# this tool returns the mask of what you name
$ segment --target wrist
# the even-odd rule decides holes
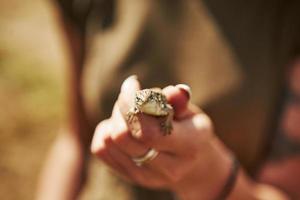
[[[247,199],[258,199],[256,198],[255,198],[254,189],[254,184],[245,174],[242,170],[240,170],[237,177],[236,182],[232,190],[227,199],[228,200],[232,200]]]
[[[231,155],[229,152],[217,138],[212,140],[207,149],[204,150],[205,154],[200,152],[198,162],[195,166],[195,168],[191,170],[191,173],[186,176],[184,180],[179,183],[175,188],[174,191],[181,200],[188,200],[211,199],[215,199],[222,190],[226,181],[227,181],[230,170],[232,163]]]
[[[231,157],[232,164],[231,162],[231,167],[226,180],[224,183],[223,187],[218,194],[218,196],[214,199],[218,200],[222,200],[227,199],[234,187],[236,182],[237,182],[238,175],[240,170],[240,166],[239,162],[233,154]]]
[[[276,188],[271,186],[272,185],[268,185],[257,183],[253,181],[241,170],[240,170],[237,178],[235,186],[228,197],[227,200],[238,200],[242,199],[249,200],[266,199],[279,200],[286,200],[290,199],[288,196],[281,191]]]

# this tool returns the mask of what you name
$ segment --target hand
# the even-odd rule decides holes
[[[138,115],[140,130],[133,136],[126,123],[124,117],[133,104],[134,95],[136,90],[140,89],[140,85],[134,77],[130,77],[123,83],[120,94],[113,110],[111,117],[101,122],[96,129],[91,148],[92,152],[114,170],[121,176],[128,180],[146,187],[153,188],[169,189],[176,193],[183,199],[211,199],[217,195],[223,185],[229,170],[230,161],[229,154],[221,144],[213,132],[212,124],[209,118],[198,108],[189,102],[189,98],[186,92],[178,87],[174,86],[169,86],[163,89],[169,103],[174,107],[175,113],[173,124],[173,130],[171,135],[163,136],[156,118],[141,114]],[[138,157],[145,154],[151,148],[156,149],[159,153],[157,157],[141,166],[137,166],[132,160],[133,157]]]

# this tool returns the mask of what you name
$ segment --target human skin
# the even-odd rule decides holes
[[[133,104],[134,95],[136,90],[141,89],[136,77],[132,76],[123,82],[119,97],[114,106],[111,117],[99,123],[96,129],[91,148],[92,153],[117,172],[121,177],[140,185],[151,188],[158,188],[172,190],[181,200],[215,199],[222,190],[228,176],[232,162],[232,154],[215,135],[213,129],[213,124],[207,115],[189,101],[187,92],[175,86],[169,86],[163,89],[163,92],[166,96],[170,104],[174,107],[175,113],[173,124],[174,128],[171,135],[165,137],[161,132],[157,120],[153,117],[142,114],[138,115],[140,129],[133,137],[124,119],[127,112]],[[248,178],[249,177],[240,169],[236,183],[228,199],[272,199],[276,200],[287,199],[285,195],[274,187],[256,183]],[[154,159],[142,166],[136,166],[131,158],[143,155],[150,148],[155,148],[160,154]]]
[[[68,82],[69,98],[71,103],[68,103],[70,120],[68,118],[67,130],[58,137],[54,143],[49,154],[39,181],[36,197],[40,200],[53,199],[58,199],[71,200],[76,199],[83,185],[89,158],[88,149],[87,150],[90,139],[88,136],[88,141],[81,138],[86,138],[88,125],[81,125],[87,121],[83,116],[85,116],[81,105],[82,99],[80,88],[80,74],[83,67],[83,61],[81,61],[83,50],[81,50],[84,42],[68,22],[60,16],[56,18],[58,28],[60,27],[64,40],[68,46],[69,54],[69,61],[68,76],[70,80]],[[278,190],[270,185],[279,185],[287,191],[290,189],[294,192],[296,197],[299,196],[299,187],[294,182],[300,177],[297,173],[300,166],[299,159],[289,159],[288,156],[285,160],[273,161],[266,161],[258,177],[262,181],[269,183],[269,185],[260,184],[249,179],[241,170],[229,199],[269,199],[284,199]],[[227,176],[230,163],[227,161],[229,152],[223,147],[221,142],[214,135],[208,139],[214,138],[214,143],[210,142],[209,148],[214,148],[219,149],[217,156],[210,158],[207,152],[194,152],[194,155],[203,155],[201,159],[209,166],[206,159],[210,159],[217,163],[227,167],[219,170],[221,175],[216,174],[216,170],[211,168],[208,170],[200,169],[203,171],[195,170],[204,176],[205,182],[208,177],[208,173],[211,180],[216,179],[219,184],[205,185],[200,185],[204,180],[195,180],[197,184],[192,182],[187,184],[187,188],[193,191],[197,188],[197,190],[202,188],[198,193],[212,190],[216,191],[220,191]],[[174,93],[164,90],[170,101],[177,104],[176,117],[177,122],[189,120],[191,118],[183,115],[190,112],[186,105],[187,99],[180,98],[181,93]],[[122,171],[120,162],[114,166],[108,162],[108,159],[113,159],[109,156],[106,158],[99,156],[99,158],[105,161],[112,168],[124,177],[127,173],[124,172],[125,167]],[[98,132],[106,132],[106,130],[97,130],[93,143],[94,147],[93,151],[97,154],[97,143],[101,143],[104,138],[96,139]],[[184,195],[190,191],[181,191],[173,189],[183,199],[189,199]],[[173,166],[166,166],[176,172],[177,162]],[[109,126],[115,125],[111,117],[108,121]],[[127,179],[136,182],[133,177],[127,175]],[[150,163],[152,168],[154,167],[154,161],[158,162],[157,159]],[[111,145],[107,145],[103,148],[107,151]],[[118,135],[118,133],[113,132],[106,135]],[[138,140],[141,145],[147,147],[145,144]],[[115,121],[121,121],[124,119],[120,118]],[[145,152],[139,152],[141,156]],[[220,161],[218,157],[224,157]],[[194,183],[194,187],[188,185]],[[193,194],[198,195],[196,190]],[[182,99],[176,101],[171,99]],[[182,180],[188,177],[181,177]],[[293,192],[289,191],[289,195]],[[126,130],[128,128],[122,127]],[[139,155],[137,153],[132,155]],[[142,178],[142,175],[138,174]]]

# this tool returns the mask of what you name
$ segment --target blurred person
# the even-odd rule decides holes
[[[61,13],[61,23],[70,52],[69,86],[70,84],[69,124],[57,139],[51,151],[43,172],[37,194],[37,199],[140,199],[172,199],[177,198],[185,200],[196,199],[300,199],[299,187],[300,183],[299,161],[300,137],[299,125],[300,63],[297,59],[299,45],[300,21],[298,15],[300,4],[296,1],[260,1],[242,2],[235,0],[223,2],[212,0],[208,1],[157,1],[119,0],[115,1],[97,0],[60,0],[57,5]],[[175,109],[174,128],[171,135],[163,137],[159,132],[156,121],[146,116],[141,116],[139,122],[143,128],[138,138],[133,137],[124,119],[124,114],[131,108],[131,101],[136,90],[141,89],[140,82],[144,88],[157,86],[165,87],[163,91]],[[157,157],[141,166],[135,166],[132,158],[146,155],[150,147],[158,151]],[[187,95],[188,91],[182,89],[176,83],[187,83],[192,89],[193,96]],[[97,161],[90,155],[90,147],[94,154],[108,166],[91,164]],[[138,80],[132,75],[122,84],[123,80],[131,74],[137,74]],[[112,168],[116,173],[110,173]]]

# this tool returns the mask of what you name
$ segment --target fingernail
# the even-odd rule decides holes
[[[191,89],[188,85],[184,84],[179,84],[174,87],[176,87],[185,92],[188,98],[190,99],[192,95]]]

